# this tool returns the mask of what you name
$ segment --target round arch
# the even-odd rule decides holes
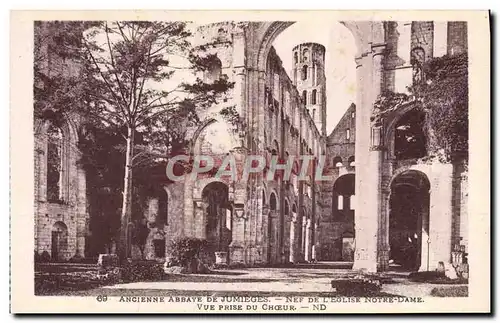
[[[204,130],[209,126],[214,123],[218,121],[217,120],[213,118],[208,118],[210,119],[205,120],[194,132],[190,140],[190,152],[193,153],[194,153],[195,144],[198,140],[199,137],[203,130]]]
[[[206,206],[203,211],[204,221],[204,232],[208,245],[209,250],[212,252],[222,251],[227,252],[232,239],[232,207],[229,198],[229,187],[226,183],[219,181],[214,181],[204,186],[202,190],[202,198]]]
[[[258,38],[248,44],[248,46],[252,46],[254,50],[257,44],[258,51],[248,50],[249,53],[255,52],[257,57],[252,57],[249,61],[250,64],[257,68],[258,71],[265,71],[266,67],[267,57],[274,41],[279,34],[295,23],[292,21],[273,21],[275,22],[253,23],[257,25],[256,32]],[[371,44],[384,43],[384,31],[383,22],[359,21],[339,21],[352,33],[358,52],[358,56],[371,50],[370,48]]]
[[[279,211],[278,195],[277,194],[275,190],[272,190],[269,196],[269,209],[272,211]]]
[[[402,171],[394,175],[390,182],[389,215],[389,231],[388,229],[390,252],[390,257],[393,263],[411,270],[416,270],[425,265],[428,260],[428,247],[427,243],[429,235],[430,189],[430,183],[426,174],[418,170],[411,169]]]
[[[288,216],[288,214],[289,216],[291,212],[290,203],[288,197],[285,197],[284,202],[284,215]]]
[[[203,192],[207,187],[208,186],[214,183],[218,183],[223,184],[227,186],[229,190],[229,193],[233,193],[231,185],[229,185],[229,183],[222,180],[215,178],[211,177],[209,178],[205,178],[197,181],[198,184],[199,182],[199,188],[195,187],[193,190],[193,199],[196,200],[201,200],[203,196]]]
[[[387,144],[389,159],[395,159],[395,139],[396,127],[403,117],[414,110],[419,109],[418,105],[414,102],[409,102],[409,103],[401,105],[391,116],[387,125],[385,133],[385,143]]]
[[[67,260],[68,246],[68,229],[65,223],[61,221],[58,221],[53,224],[51,231],[51,254],[52,260],[56,261]]]

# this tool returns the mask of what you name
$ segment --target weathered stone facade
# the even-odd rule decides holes
[[[76,114],[67,113],[62,120],[56,123],[35,117],[34,124],[34,178],[35,188],[34,192],[35,234],[35,252],[40,255],[45,252],[55,261],[65,261],[74,257],[81,258],[85,257],[85,246],[88,229],[89,216],[87,211],[86,186],[85,172],[78,164],[80,153],[77,146],[78,139],[77,130],[80,119]],[[40,42],[39,55],[44,59],[39,63],[40,72],[48,76],[60,74],[71,75],[75,76],[79,68],[73,61],[58,56],[51,51],[45,42]],[[37,31],[41,33],[41,39],[45,39],[51,35],[48,27],[42,24]]]
[[[355,202],[354,187],[355,179],[354,175],[355,171],[355,136],[356,132],[355,121],[356,108],[353,103],[345,113],[326,141],[326,154],[328,162],[325,169],[325,173],[332,177],[332,180],[322,183],[322,197],[325,210],[321,217],[318,234],[319,248],[318,260],[327,261],[353,261],[354,223],[354,212]]]
[[[84,257],[85,245],[87,230],[88,214],[86,208],[86,187],[85,174],[82,168],[78,166],[79,152],[76,146],[76,139],[75,127],[69,118],[64,125],[60,127],[60,142],[50,143],[51,138],[48,134],[48,130],[52,125],[48,122],[38,122],[35,126],[35,239],[36,251],[40,254],[47,251],[53,260],[68,260],[73,257]],[[53,174],[49,175],[48,167],[55,167],[59,168],[58,196],[50,195],[51,186],[48,182]],[[57,165],[50,165],[49,158],[49,148],[51,144],[58,145],[60,161]]]
[[[407,87],[422,76],[415,67],[431,58],[466,50],[466,24],[458,22],[349,22],[342,23],[353,33],[358,49],[357,61],[358,89],[356,104],[351,106],[330,136],[325,135],[326,104],[325,85],[328,80],[324,73],[324,46],[310,43],[298,45],[293,52],[294,68],[290,79],[271,45],[276,36],[293,22],[251,22],[247,23],[219,23],[200,28],[200,42],[213,43],[212,50],[221,60],[222,70],[236,85],[229,97],[237,107],[241,122],[237,127],[227,124],[225,128],[234,130],[223,134],[231,138],[229,148],[219,153],[232,153],[238,161],[248,155],[277,155],[281,157],[310,154],[317,158],[326,154],[325,174],[334,175],[331,182],[322,183],[295,181],[266,181],[265,174],[242,181],[227,180],[229,207],[232,239],[228,249],[230,262],[251,265],[264,263],[271,264],[312,260],[314,245],[317,260],[333,260],[354,261],[354,269],[371,271],[386,270],[391,259],[397,256],[390,243],[408,233],[408,229],[395,229],[391,209],[396,208],[400,185],[412,186],[419,198],[416,204],[418,218],[414,235],[410,239],[417,250],[411,262],[421,270],[434,270],[440,262],[449,263],[452,249],[456,243],[467,245],[467,176],[465,171],[458,171],[457,166],[423,158],[401,158],[396,154],[394,139],[398,122],[415,107],[411,103],[401,107],[382,119],[377,119],[373,108],[376,100],[385,91],[407,93]],[[174,234],[206,238],[207,205],[202,192],[215,179],[205,178],[198,181],[185,180],[184,188],[183,213],[178,229]],[[207,146],[204,135],[212,126],[225,121],[206,118],[207,122],[192,133],[193,154],[212,152],[199,148]],[[307,64],[312,57],[320,64]],[[318,95],[313,102],[312,90]]]
[[[384,22],[358,21],[342,23],[352,32],[357,48],[357,98],[330,136],[326,137],[326,81],[324,63],[325,47],[312,43],[299,44],[292,52],[294,64],[292,76],[288,76],[272,45],[276,36],[294,22],[223,22],[200,27],[195,38],[195,44],[218,56],[219,62],[202,76],[207,82],[225,75],[234,85],[223,102],[202,114],[203,122],[189,130],[189,153],[194,156],[212,155],[216,168],[230,155],[238,169],[242,169],[249,156],[263,156],[268,162],[274,157],[290,162],[290,157],[309,156],[316,162],[326,155],[326,173],[334,176],[330,182],[299,181],[294,172],[288,182],[270,173],[268,168],[246,177],[239,172],[236,179],[227,174],[217,179],[209,173],[193,178],[189,174],[180,181],[160,187],[157,194],[149,198],[146,218],[151,228],[145,250],[146,258],[163,258],[171,239],[182,236],[207,239],[217,251],[227,252],[229,262],[248,265],[293,263],[315,259],[353,261],[353,269],[371,271],[386,270],[391,260],[398,257],[398,242],[407,238],[413,249],[412,264],[422,270],[434,270],[440,262],[449,263],[456,244],[467,246],[467,173],[465,168],[430,158],[426,152],[417,156],[405,157],[398,152],[397,130],[404,118],[415,112],[415,104],[407,102],[380,118],[373,104],[386,91],[407,93],[407,87],[424,78],[419,66],[428,59],[448,54],[453,55],[467,50],[466,24],[459,22]],[[83,252],[86,218],[84,173],[77,165],[78,156],[73,119],[69,118],[62,128],[60,199],[55,204],[47,201],[47,124],[36,126],[36,238],[38,251],[52,251],[52,238],[67,230],[67,245],[58,251],[64,259]],[[408,228],[393,219],[406,215],[399,211],[404,203],[411,205],[413,227]],[[233,124],[218,113],[226,105],[235,105],[239,121]],[[418,197],[405,200],[406,196]]]

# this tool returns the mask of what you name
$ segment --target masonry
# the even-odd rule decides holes
[[[311,155],[314,160],[326,155],[327,171],[335,177],[332,182],[298,181],[294,174],[288,182],[277,176],[274,181],[265,181],[267,170],[244,181],[233,181],[229,178],[217,179],[207,174],[195,179],[187,176],[184,182],[164,183],[147,201],[146,220],[151,223],[162,223],[150,232],[145,251],[148,259],[164,259],[171,239],[182,236],[206,239],[216,251],[222,253],[230,263],[249,266],[285,264],[316,260],[353,262],[353,269],[372,272],[387,270],[392,262],[416,270],[435,270],[440,262],[450,264],[452,251],[458,248],[468,251],[467,190],[466,160],[454,165],[431,156],[422,143],[423,125],[413,126],[423,119],[416,104],[410,100],[381,116],[374,103],[387,92],[408,93],[407,87],[424,79],[420,66],[427,60],[445,55],[457,55],[467,51],[467,24],[460,22],[393,22],[356,21],[341,23],[352,32],[358,51],[356,57],[357,97],[332,133],[326,135],[326,85],[329,81],[324,68],[325,46],[314,43],[297,44],[290,54],[294,63],[291,76],[287,74],[272,44],[275,37],[294,22],[223,22],[200,27],[195,34],[195,46],[206,46],[219,60],[200,77],[209,82],[225,76],[235,85],[223,99],[236,107],[240,122],[234,124],[220,115],[221,106],[214,106],[201,116],[202,122],[188,130],[189,153],[193,155],[211,155],[218,162],[229,154],[241,165],[249,154],[263,156],[269,161],[272,155],[284,159],[291,156]],[[52,250],[50,239],[60,241],[64,228],[59,221],[67,227],[68,245],[61,254],[64,259],[80,253],[85,240],[85,175],[77,165],[78,153],[62,149],[65,165],[62,169],[59,196],[73,203],[46,203],[47,190],[46,144],[43,138],[37,142],[36,162],[37,182],[37,247],[39,251]],[[61,136],[72,143],[75,124],[66,123],[61,129]],[[39,126],[40,139],[49,127]],[[412,119],[411,136],[404,131]],[[134,247],[132,254],[137,256],[141,253]]]

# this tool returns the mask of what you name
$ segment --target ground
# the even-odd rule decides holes
[[[53,292],[49,295],[96,296],[100,295],[115,296],[143,295],[148,296],[223,296],[297,296],[335,296],[335,292],[331,286],[332,279],[343,277],[356,274],[350,269],[350,263],[320,263],[316,264],[296,266],[292,268],[246,268],[218,270],[210,274],[170,275],[163,281],[137,282],[104,286],[91,289]],[[383,274],[383,284],[381,292],[378,296],[396,296],[419,297],[431,296],[431,290],[437,287],[449,288],[449,285],[411,282],[408,278],[409,273],[393,270]],[[67,268],[67,272],[85,268],[85,265],[74,265]],[[47,268],[54,268],[52,265]]]

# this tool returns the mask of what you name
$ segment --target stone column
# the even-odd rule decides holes
[[[269,231],[269,226],[270,212],[269,207],[266,207],[263,211],[262,217],[261,236],[261,242],[262,248],[261,246],[262,253],[261,255],[263,263],[268,263],[269,256],[268,256],[270,251],[269,248],[269,238],[270,240]]]
[[[430,262],[428,265],[428,261],[430,261],[429,249],[430,245],[429,226],[429,192],[422,192],[422,198],[423,204],[422,202],[421,219],[421,258],[419,271],[428,271],[430,267]]]
[[[276,229],[277,223],[277,219],[276,210],[270,210],[269,214],[267,226],[267,233],[268,233],[266,241],[267,241],[269,258],[270,260],[270,264],[274,264],[277,263],[279,246],[278,247],[278,242],[276,238],[277,234],[277,227]]]
[[[382,191],[382,203],[381,207],[384,211],[380,217],[379,232],[379,254],[378,258],[379,266],[379,271],[385,271],[389,269],[390,251],[389,237],[390,223],[389,219],[390,213],[390,207],[389,203],[391,194],[391,190],[386,185]]]
[[[190,179],[190,175],[186,175],[184,182],[184,201],[183,205],[184,211],[181,215],[183,219],[183,223],[180,227],[181,232],[180,233],[181,236],[189,237],[193,237],[195,234],[194,211],[195,203],[193,199],[194,187],[194,181]]]
[[[302,218],[302,229],[301,227],[302,232],[301,253],[301,257],[303,260],[307,260],[306,253],[307,247],[306,243],[307,235],[306,237],[307,225],[307,219],[304,215]]]
[[[297,225],[297,213],[292,212],[292,220],[290,223],[290,237],[289,235],[290,243],[290,250],[289,261],[292,263],[296,263],[298,259],[297,258],[297,251],[298,253],[297,246],[297,239],[296,235]]]
[[[314,235],[314,240],[313,245],[314,249],[312,252],[312,259],[315,261],[319,260],[318,259],[318,253],[320,249],[319,234],[319,221],[315,223],[314,228],[313,237]]]
[[[195,226],[194,231],[193,233],[196,238],[205,239],[206,237],[206,217],[207,217],[206,213],[207,203],[206,203],[199,199],[193,201],[194,203],[194,220]]]
[[[433,270],[437,268],[439,262],[443,262],[445,265],[450,263],[451,259],[452,241],[452,199],[453,195],[452,186],[453,165],[449,164],[437,164],[432,166],[432,178],[430,196],[430,230],[429,270]]]
[[[357,109],[356,129],[362,130],[356,134],[356,160],[366,160],[366,164],[357,168],[356,185],[357,203],[355,215],[356,237],[356,249],[353,269],[370,272],[377,272],[379,241],[379,230],[382,201],[381,186],[381,168],[383,155],[382,128],[377,125],[371,125],[372,108],[375,101],[381,92],[383,67],[382,62],[385,45],[372,46],[371,61],[366,58],[357,62],[366,64],[358,75],[361,82],[365,81],[365,77],[371,76],[371,88],[365,83],[366,88],[358,89],[365,93],[362,99],[361,109]],[[363,133],[362,129],[369,129],[369,133]]]
[[[239,205],[233,207],[232,222],[232,240],[229,247],[230,253],[230,263],[239,263],[246,264],[245,249],[245,243],[244,239],[246,226],[247,222],[247,218],[243,206]]]
[[[237,106],[237,110],[241,117],[246,122],[248,122],[246,93],[247,91],[245,61],[245,37],[243,32],[233,33],[233,51],[232,56],[234,72],[236,73],[234,88],[234,101]]]
[[[311,261],[312,257],[312,223],[311,219],[307,219],[307,221],[305,233],[305,260],[309,262]]]
[[[78,187],[76,199],[77,204],[76,239],[76,250],[75,255],[78,257],[85,257],[85,242],[87,235],[87,218],[88,216],[86,208],[86,176],[85,172],[82,168],[76,167],[78,178],[77,179]]]

